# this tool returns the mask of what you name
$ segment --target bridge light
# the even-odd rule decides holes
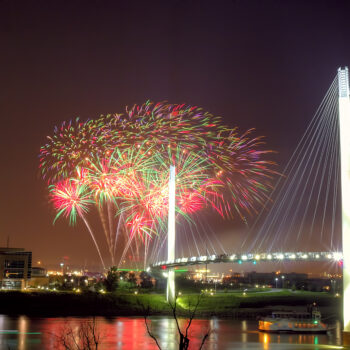
[[[296,257],[295,253],[294,255],[293,253],[291,256],[290,254],[290,259],[295,259]]]
[[[308,257],[308,255],[307,254],[303,254],[302,257],[303,259],[307,259]]]
[[[246,255],[242,255],[242,260],[247,260],[247,256]]]
[[[267,257],[268,260],[271,260],[272,259],[272,255],[270,254],[268,254]]]
[[[283,260],[284,259],[284,255],[283,254],[279,254],[277,257],[278,259]]]
[[[238,264],[242,264],[242,260],[240,258],[238,261]]]
[[[255,265],[258,263],[254,260],[253,263]]]
[[[342,253],[338,252],[334,252],[333,255],[333,259],[337,261],[339,261],[343,259]]]
[[[315,255],[316,259],[319,259],[320,255],[318,254]]]
[[[260,260],[260,255],[256,255],[255,258],[256,260]]]
[[[234,255],[233,253],[230,257],[230,260],[234,260],[236,257],[235,253]]]
[[[327,254],[327,258],[330,259],[332,258],[332,255],[331,254]]]

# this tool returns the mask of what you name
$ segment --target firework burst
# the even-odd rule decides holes
[[[85,216],[92,201],[90,197],[91,193],[88,189],[86,185],[82,184],[75,180],[65,180],[54,185],[49,185],[50,192],[50,196],[55,208],[58,212],[54,221],[54,222],[62,215],[69,219],[70,224],[74,225],[78,216],[82,219],[86,226],[94,243],[97,250],[103,266],[105,269],[105,264],[97,242],[93,232]]]
[[[75,223],[77,217],[81,217],[85,222],[90,206],[94,206],[99,213],[113,265],[115,261],[115,250],[120,229],[129,235],[127,246],[139,237],[143,243],[164,229],[167,217],[169,166],[176,165],[176,210],[180,216],[190,220],[191,215],[206,208],[212,208],[223,217],[232,217],[236,213],[243,218],[245,213],[254,213],[256,204],[264,204],[268,199],[271,178],[274,174],[272,167],[273,163],[265,159],[270,151],[262,150],[262,138],[251,138],[251,130],[240,136],[236,129],[231,129],[222,124],[221,119],[210,114],[197,107],[159,103],[146,102],[145,104],[126,109],[126,113],[102,116],[94,120],[69,122],[55,129],[47,144],[40,149],[40,166],[43,177],[49,180],[51,199],[57,212],[55,220],[62,215],[68,218],[71,224]]]
[[[75,225],[77,216],[81,216],[87,213],[92,201],[90,197],[91,193],[86,185],[79,185],[76,181],[68,180],[63,181],[49,187],[51,200],[52,201],[57,212],[56,216],[55,221],[62,215],[69,219],[70,224]]]

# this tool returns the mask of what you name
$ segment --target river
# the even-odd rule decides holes
[[[203,348],[208,350],[239,349],[285,350],[300,349],[338,349],[341,344],[341,327],[340,322],[335,322],[336,328],[327,334],[300,335],[296,334],[270,334],[257,332],[257,321],[251,320],[214,319],[195,319],[189,329],[190,349],[198,349],[202,338],[209,329],[210,334]],[[72,330],[77,330],[81,324],[85,324],[92,319],[75,317],[63,318],[40,318],[21,316],[14,317],[12,316],[0,315],[0,348],[5,350],[32,350],[59,349],[58,338]],[[158,349],[154,342],[147,333],[144,319],[140,317],[116,317],[112,318],[96,317],[96,330],[101,339],[99,349],[104,350],[108,349],[149,350]],[[177,342],[178,336],[175,320],[169,317],[150,317],[149,324],[152,331],[157,338],[162,349],[171,350],[178,348]],[[185,328],[186,320],[180,320],[180,326]]]

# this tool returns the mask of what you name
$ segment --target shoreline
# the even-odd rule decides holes
[[[10,316],[23,315],[34,317],[70,317],[103,316],[107,317],[142,316],[145,314],[144,308],[150,307],[149,316],[172,316],[172,311],[163,294],[151,293],[134,295],[130,293],[102,293],[88,292],[79,294],[72,292],[40,292],[0,291],[0,314],[5,314]],[[241,319],[253,319],[270,314],[274,310],[286,310],[297,309],[301,311],[305,310],[307,305],[315,301],[320,307],[323,319],[341,319],[341,298],[335,298],[331,295],[322,293],[305,293],[290,296],[280,293],[262,295],[252,294],[244,298],[238,293],[220,293],[214,296],[203,296],[195,314],[195,318],[206,318],[211,317]],[[198,295],[194,294],[187,294],[178,299],[177,316],[182,317],[188,317],[186,302],[194,303]]]

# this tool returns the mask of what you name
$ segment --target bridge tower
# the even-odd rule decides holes
[[[169,185],[169,196],[168,229],[167,241],[168,245],[168,256],[167,261],[175,261],[175,176],[176,178],[175,171],[175,166],[171,164],[170,168]],[[167,301],[173,302],[175,299],[175,271],[172,269],[168,270],[167,283]]]
[[[343,309],[344,331],[347,335],[347,339],[350,334],[350,109],[349,86],[349,80],[348,67],[338,69],[339,99],[339,124],[340,128],[341,180],[342,215],[342,236],[343,258]]]

